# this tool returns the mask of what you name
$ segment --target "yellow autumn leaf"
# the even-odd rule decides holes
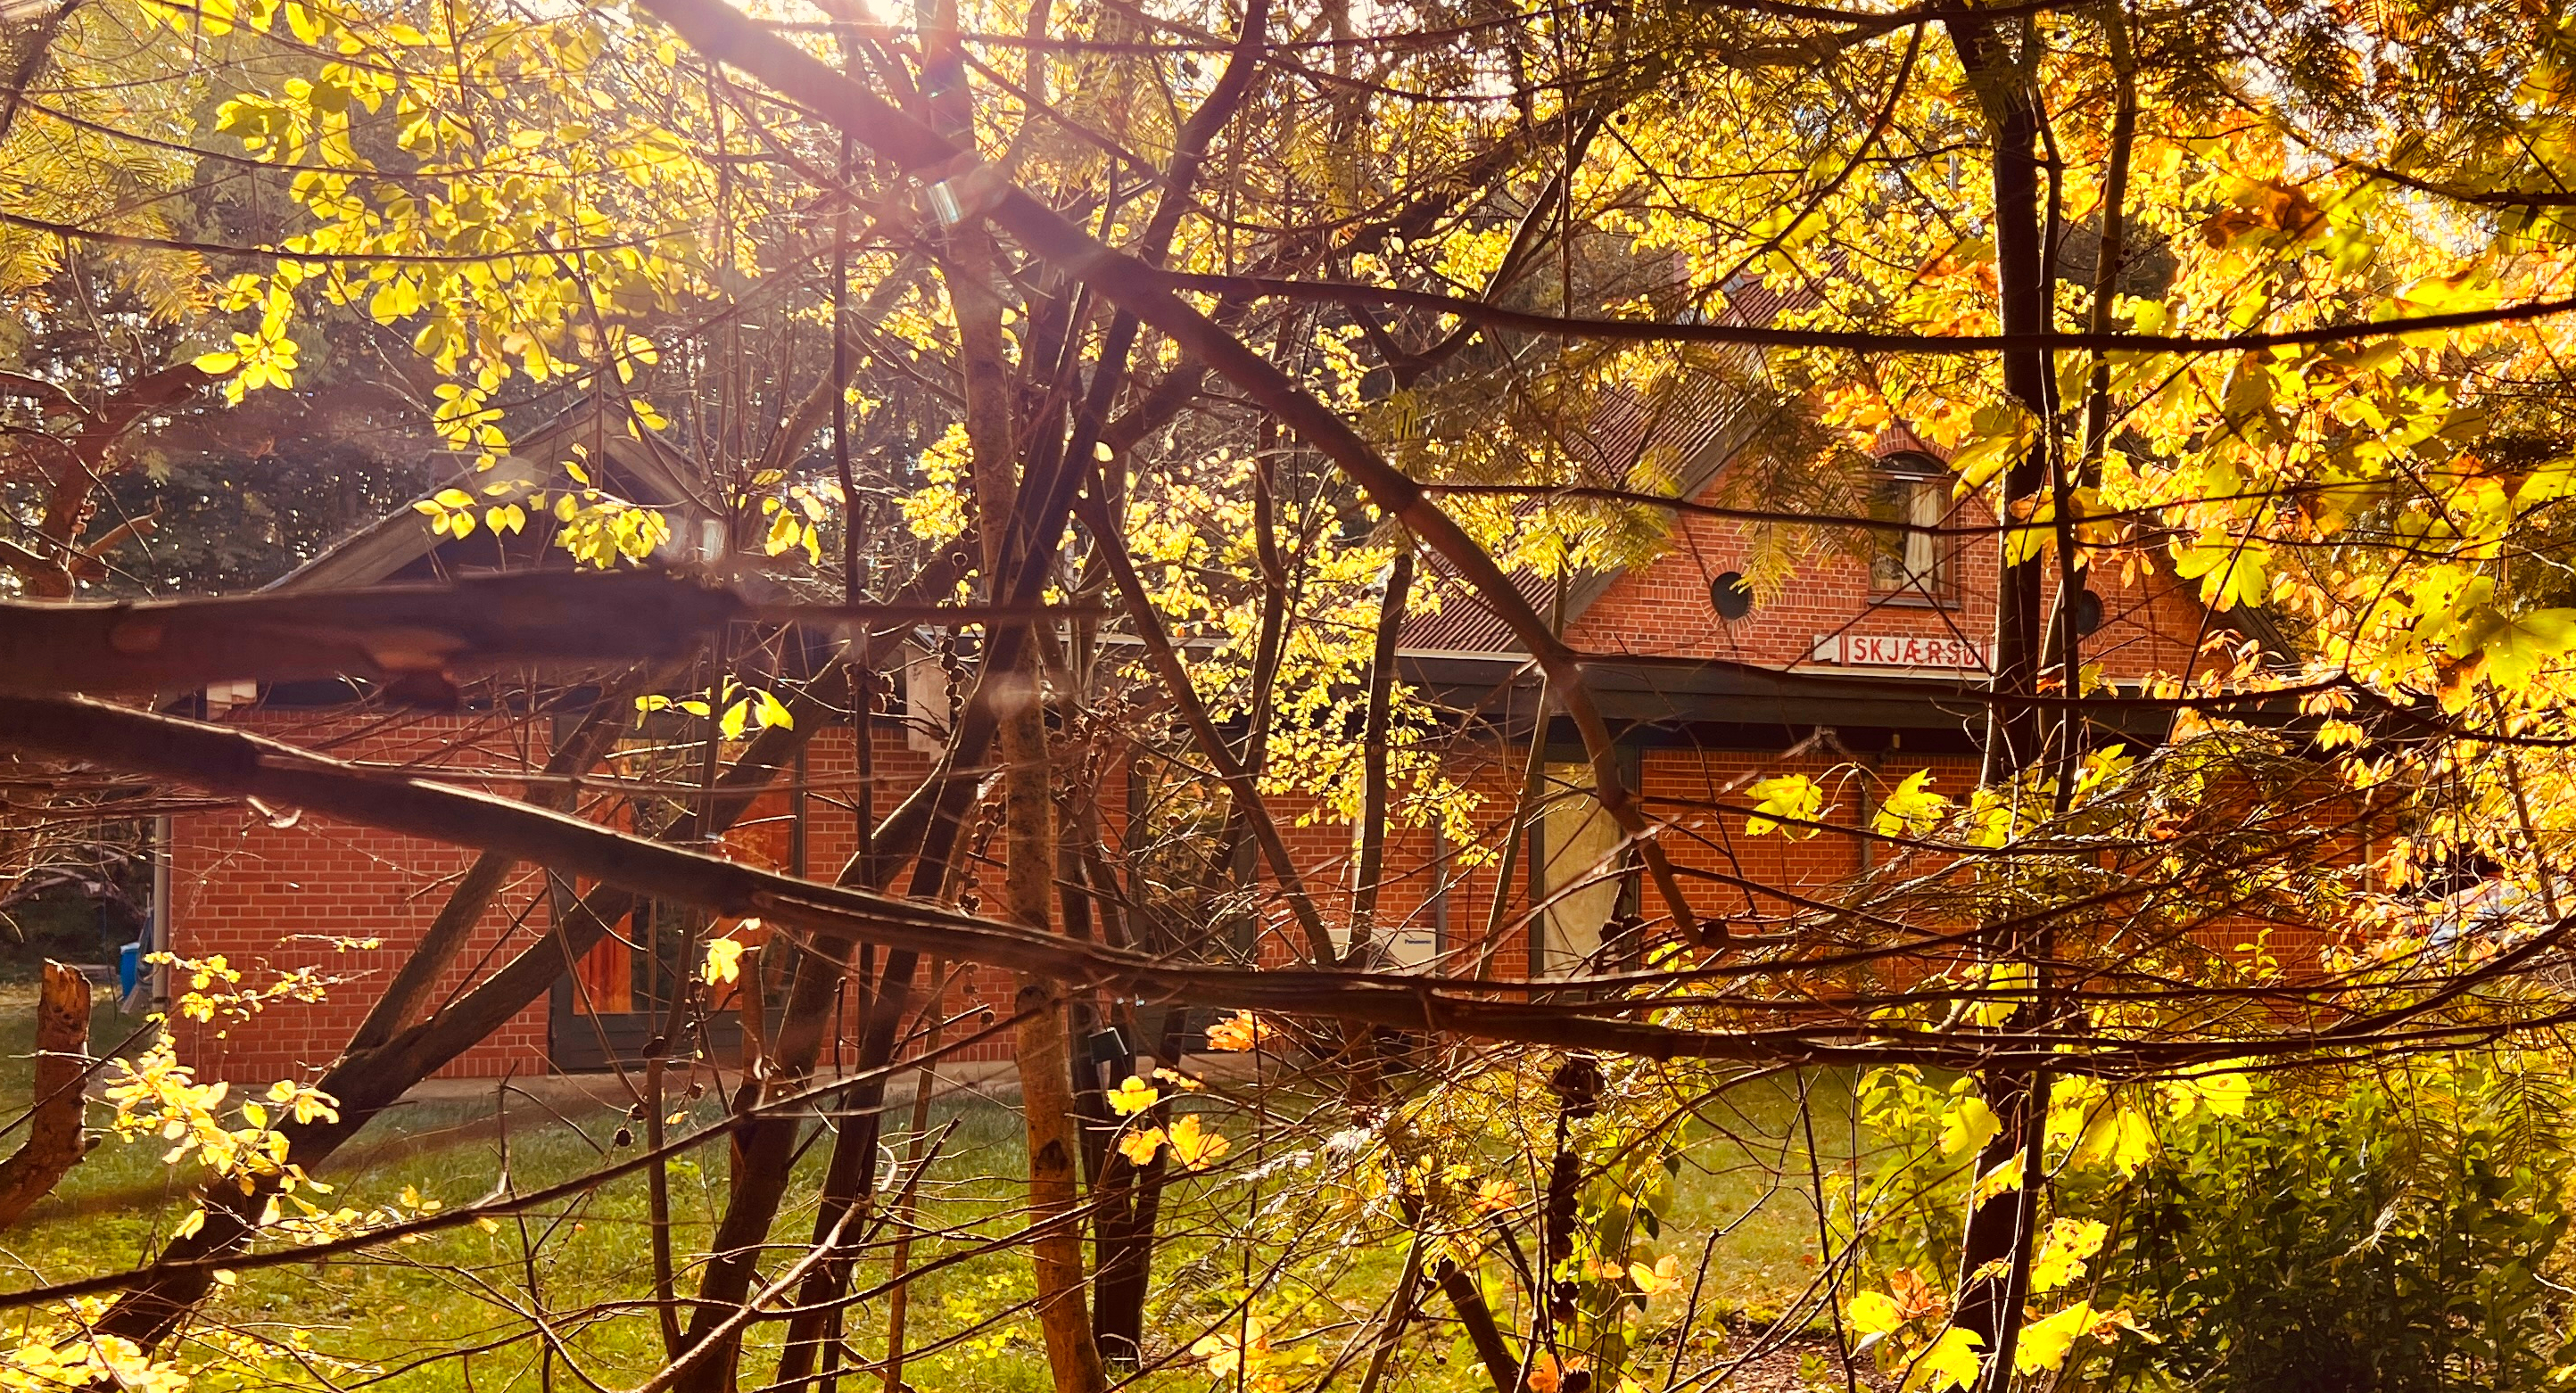
[[[1747,835],[1762,835],[1784,828],[1779,818],[1811,823],[1818,820],[1823,810],[1824,797],[1822,787],[1804,775],[1782,775],[1758,781],[1747,791],[1755,801],[1756,814],[1747,818],[1745,828]],[[1819,829],[1812,827],[1786,828],[1785,835],[1799,838],[1815,836]]]
[[[2117,1134],[2112,1145],[2111,1160],[2125,1177],[2132,1177],[2157,1151],[2156,1138],[2150,1121],[2142,1111],[2132,1108],[2124,1108],[2119,1111]]]
[[[1141,1166],[1150,1162],[1166,1138],[1165,1130],[1157,1126],[1126,1131],[1118,1140],[1118,1149],[1132,1164]]]
[[[2100,1250],[2108,1234],[2108,1225],[2101,1221],[2058,1218],[2051,1222],[2032,1261],[2030,1276],[2032,1291],[2043,1292],[2055,1290],[2084,1273],[2087,1260]]]
[[[1996,964],[1984,974],[1985,994],[1968,1008],[1967,1016],[1977,1024],[1990,1030],[2007,1024],[2028,998],[2017,994],[2029,992],[2035,984],[2035,974],[2028,964]]]
[[[1945,1389],[1975,1387],[1981,1373],[1983,1338],[1973,1332],[1954,1327],[1944,1331],[1937,1341],[1918,1357],[1906,1381],[1906,1388],[1927,1387],[1938,1393]]]
[[[2020,1188],[2025,1168],[2024,1158],[2016,1153],[2006,1155],[1977,1178],[1971,1188],[1971,1206],[1980,1206],[1992,1198]]]
[[[418,311],[424,305],[418,283],[409,277],[397,276],[381,284],[371,297],[367,306],[370,317],[382,324],[390,324]]]
[[[1626,1275],[1642,1294],[1650,1296],[1675,1289],[1683,1284],[1679,1255],[1667,1255],[1651,1267],[1642,1262],[1629,1263]]]
[[[1134,1116],[1154,1106],[1160,1099],[1159,1090],[1147,1084],[1139,1077],[1130,1075],[1119,1087],[1106,1093],[1106,1099],[1113,1112],[1120,1116]]]
[[[2483,674],[2507,690],[2526,687],[2546,662],[2576,646],[2576,609],[2546,608],[2509,616],[2491,607],[2484,607],[2472,622],[2463,625],[2462,646],[2473,642],[2483,661]]]
[[[2052,1147],[2077,1145],[2092,1122],[2109,1104],[2109,1092],[2098,1080],[2076,1076],[2057,1081],[2051,1089],[2046,1127],[2046,1142]]]
[[[1874,1291],[1864,1291],[1853,1297],[1846,1310],[1846,1318],[1851,1327],[1863,1337],[1883,1337],[1893,1332],[1903,1324],[1903,1315],[1896,1302],[1888,1296]]]
[[[1946,796],[1930,791],[1932,772],[1926,768],[1909,775],[1883,797],[1872,819],[1873,830],[1883,836],[1920,835],[1928,831],[1944,816],[1953,804]]]
[[[2238,540],[2216,532],[2187,543],[2178,541],[2173,544],[2172,557],[2175,569],[2182,578],[2200,580],[2203,603],[2220,612],[2262,604],[2269,596],[2270,547],[2264,542],[2252,539]]]
[[[2093,1312],[2088,1302],[2078,1301],[2062,1310],[2042,1319],[2025,1324],[2019,1335],[2013,1358],[2015,1372],[2025,1375],[2061,1368],[2075,1338],[2086,1332],[2093,1322]]]
[[[1980,1149],[2001,1130],[2001,1121],[1989,1106],[1980,1097],[1962,1097],[1944,1116],[1939,1150],[1946,1156]]]
[[[1975,437],[1958,449],[1949,462],[1968,488],[1982,487],[2012,462],[2026,453],[2041,424],[2029,412],[2009,403],[1991,403],[1976,410],[1971,421]]]
[[[2166,1093],[2178,1115],[2186,1115],[2194,1105],[2205,1107],[2214,1115],[2225,1117],[2241,1117],[2245,1113],[2252,1090],[2252,1079],[2243,1072],[2227,1071],[2185,1076],[2166,1084]]]
[[[1259,1316],[1247,1316],[1238,1328],[1231,1325],[1201,1338],[1192,1344],[1190,1353],[1208,1361],[1210,1373],[1219,1378],[1229,1377],[1244,1365],[1246,1354],[1257,1356],[1269,1350],[1269,1323]]]
[[[2098,1111],[2089,1121],[2071,1159],[2086,1165],[2110,1164],[2125,1177],[2132,1177],[2156,1152],[2156,1139],[2151,1123],[2142,1111],[2121,1101]]]
[[[728,983],[736,981],[739,975],[739,964],[745,948],[745,944],[730,938],[720,938],[709,941],[701,975],[708,983]]]
[[[1189,1169],[1195,1171],[1206,1169],[1230,1150],[1230,1142],[1221,1135],[1203,1128],[1198,1116],[1194,1114],[1183,1117],[1172,1125],[1166,1138],[1176,1158]]]
[[[1568,1376],[1582,1371],[1587,1363],[1581,1356],[1571,1356],[1561,1362],[1554,1353],[1542,1351],[1530,1361],[1523,1380],[1534,1393],[1558,1393],[1570,1380]]]
[[[1248,1052],[1267,1042],[1273,1033],[1270,1027],[1250,1011],[1238,1011],[1233,1015],[1210,1026],[1207,1032],[1208,1049],[1219,1052]]]

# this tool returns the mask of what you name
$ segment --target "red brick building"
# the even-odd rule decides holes
[[[1732,921],[1781,913],[1778,894],[1822,891],[1866,868],[1871,845],[1860,837],[1744,838],[1741,817],[1718,812],[1756,778],[1790,771],[1831,778],[1833,820],[1865,816],[1878,784],[1925,767],[1954,795],[1973,785],[1984,707],[1966,697],[1983,675],[1999,552],[1992,534],[1894,536],[1864,551],[1818,551],[1788,583],[1748,588],[1749,524],[1709,513],[1682,513],[1658,560],[1566,585],[1526,582],[1588,664],[1596,696],[1703,915]],[[291,812],[232,807],[170,820],[153,932],[157,943],[188,959],[222,955],[239,968],[311,966],[344,980],[319,1003],[280,1002],[247,1025],[187,1031],[184,1049],[209,1075],[259,1081],[304,1072],[331,1058],[473,856],[470,852]],[[1635,906],[1636,889],[1561,717],[1547,731],[1545,804],[1510,885],[1499,938],[1486,941],[1497,875],[1427,828],[1392,833],[1378,933],[1398,963],[1566,972],[1601,949],[1604,927]],[[1501,625],[1472,601],[1456,600],[1407,624],[1399,674],[1456,717],[1441,751],[1445,772],[1480,795],[1479,837],[1497,837],[1519,802],[1539,691]],[[310,688],[207,692],[208,714],[348,759],[490,772],[495,793],[545,764],[549,722],[512,711],[426,714],[349,705],[349,692]],[[846,725],[818,732],[798,767],[726,841],[734,853],[792,873],[829,879],[856,848],[859,804],[886,810],[928,770],[933,701],[870,722],[871,779],[860,779],[859,732]],[[693,965],[657,957],[649,907],[624,942],[604,944],[536,1005],[445,1071],[470,1078],[584,1069],[636,1053],[660,1028],[664,984]],[[2097,577],[2085,653],[2118,682],[2186,670],[2216,623],[2186,588],[2150,568],[2134,585]],[[434,541],[408,512],[360,535],[279,584],[328,588],[434,576],[510,562],[498,538]],[[542,937],[569,886],[540,866],[519,867],[440,991],[449,994]],[[674,456],[610,436],[592,447],[622,493],[676,510],[674,547],[711,544]],[[1872,491],[1875,512],[1911,522],[1976,522],[1953,508],[1937,462],[1916,451],[1889,450]],[[1329,918],[1346,914],[1351,829],[1312,818],[1289,829],[1292,845]],[[1720,418],[1664,443],[1693,499],[1713,498],[1743,434]],[[1604,448],[1630,461],[1647,446],[1642,425],[1610,423]],[[1009,988],[966,971],[949,999]],[[2164,732],[2144,727],[2105,735],[2150,744]]]

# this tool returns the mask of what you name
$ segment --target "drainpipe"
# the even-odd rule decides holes
[[[151,891],[144,950],[147,955],[171,952],[171,913],[170,864],[173,842],[173,819],[166,814],[153,819]],[[169,967],[165,964],[147,965],[150,998],[154,1011],[166,1011],[169,1001]]]

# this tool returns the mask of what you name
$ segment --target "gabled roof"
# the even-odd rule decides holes
[[[594,398],[576,405],[513,443],[513,449],[488,472],[475,469],[469,456],[452,452],[453,471],[439,486],[487,484],[499,480],[534,482],[551,478],[556,466],[579,444],[605,467],[603,485],[635,503],[678,508],[694,516],[714,513],[694,484],[695,471],[686,456],[653,438],[638,440],[627,434],[625,418]],[[437,550],[446,540],[431,533],[421,513],[407,507],[387,516],[336,543],[263,589],[274,591],[338,589],[383,583]]]
[[[1583,482],[1617,487],[1634,486],[1639,465],[1659,447],[1678,463],[1676,497],[1693,500],[1705,492],[1719,471],[1790,405],[1768,393],[1713,375],[1693,379],[1659,405],[1628,394],[1611,398],[1592,414],[1583,441],[1569,443],[1591,458],[1578,460],[1593,477]],[[1522,650],[1501,619],[1462,587],[1450,586],[1450,599],[1439,612],[1410,615],[1398,644],[1400,651],[1418,655],[1510,655]],[[1714,317],[1729,324],[1768,325],[1784,312],[1818,303],[1818,297],[1805,289],[1773,290],[1756,277],[1742,273],[1724,289],[1725,300]],[[1570,627],[1625,572],[1615,570],[1576,576],[1566,584],[1561,624]],[[1544,616],[1556,610],[1556,582],[1526,570],[1510,577],[1523,599]],[[1744,348],[1727,355],[1748,382],[1760,379],[1761,354]],[[1541,497],[1531,497],[1519,506],[1524,515],[1535,513]]]
[[[1702,377],[1683,387],[1659,406],[1631,396],[1614,397],[1595,411],[1581,440],[1570,442],[1587,477],[1582,483],[1620,487],[1636,485],[1639,466],[1656,451],[1679,463],[1677,497],[1694,499],[1706,490],[1718,472],[1787,406],[1749,388],[1714,377]],[[1412,654],[1508,654],[1522,651],[1504,622],[1463,587],[1451,586],[1440,611],[1410,613],[1399,641],[1399,650]],[[1562,620],[1570,626],[1622,573],[1611,571],[1577,576],[1567,583]],[[1555,581],[1525,570],[1510,577],[1523,598],[1543,616],[1556,608]],[[1546,496],[1542,492],[1520,501],[1515,511],[1533,516]],[[1434,571],[1446,576],[1446,568],[1434,560]]]

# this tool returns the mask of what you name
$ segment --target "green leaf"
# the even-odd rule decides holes
[[[2493,611],[2488,621],[2468,627],[2476,637],[2485,675],[2501,687],[2515,690],[2527,685],[2547,661],[2567,652],[2576,642],[2576,609],[2551,608],[2509,617]]]

